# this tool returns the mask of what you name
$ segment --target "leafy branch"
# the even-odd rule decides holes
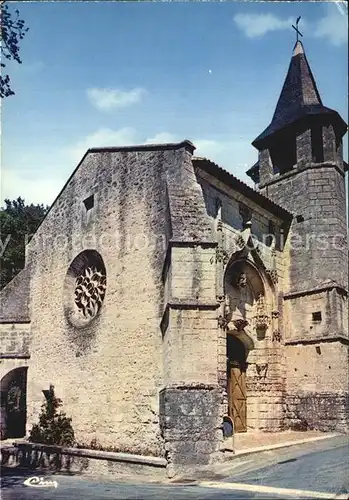
[[[1,70],[0,79],[0,97],[2,98],[14,95],[14,91],[11,89],[10,82],[10,78],[8,74],[3,75],[3,70],[6,66],[4,60],[15,61],[20,64],[22,63],[20,56],[20,42],[24,37],[29,28],[25,26],[25,21],[20,18],[19,10],[15,10],[13,14],[9,10],[8,6],[5,2],[1,2],[0,7],[0,66]]]

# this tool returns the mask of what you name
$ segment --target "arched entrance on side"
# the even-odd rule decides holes
[[[26,433],[26,426],[27,372],[28,367],[18,367],[8,372],[0,381],[1,401],[0,427],[1,439],[16,438],[24,437]]]
[[[248,358],[250,351],[254,349],[256,343],[260,338],[260,332],[256,330],[255,319],[257,308],[261,302],[267,302],[265,283],[255,264],[247,259],[238,259],[230,261],[224,276],[224,285],[227,326],[226,330],[227,338],[227,380],[228,414],[233,419],[235,432],[247,432],[248,407],[247,380]]]

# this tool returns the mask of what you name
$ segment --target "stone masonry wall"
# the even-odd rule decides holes
[[[170,288],[168,300],[169,314],[169,321],[164,334],[163,344],[164,354],[164,377],[165,385],[178,385],[198,383],[209,384],[217,384],[217,310],[215,294],[215,267],[214,263],[215,247],[196,246],[190,247],[171,247]]]
[[[183,470],[197,465],[210,462],[218,451],[222,437],[221,427],[223,414],[220,404],[221,394],[217,384],[217,306],[215,289],[216,279],[216,269],[215,265],[216,247],[215,236],[206,209],[201,189],[196,178],[190,156],[186,154],[183,163],[175,168],[174,163],[168,172],[168,192],[171,217],[172,239],[168,246],[163,276],[165,291],[164,295],[162,328],[163,338],[164,386],[160,398],[160,423],[168,464],[167,473],[171,477]]]
[[[314,428],[324,430],[344,430],[347,424],[345,413],[348,408],[348,348],[343,339],[348,336],[348,249],[347,245],[348,231],[346,216],[346,197],[341,144],[336,145],[336,138],[332,125],[322,126],[322,143],[312,143],[313,138],[310,129],[304,131],[296,138],[297,148],[297,165],[290,171],[280,176],[262,175],[260,188],[261,192],[294,214],[290,237],[286,245],[290,266],[284,284],[284,318],[286,337],[286,373],[287,387],[285,403],[286,423],[292,427]],[[314,147],[323,150],[323,161],[316,163],[312,155]],[[272,165],[265,163],[265,167],[270,169]]]
[[[162,391],[160,397],[161,418],[160,422],[165,441],[166,457],[168,461],[168,476],[172,477],[176,474],[191,467],[209,464],[219,452],[222,435],[221,427],[222,423],[221,406],[221,392],[217,387],[203,384],[201,386],[168,388]]]
[[[273,320],[264,337],[260,339],[255,332],[250,331],[256,347],[249,353],[247,374],[247,425],[249,429],[261,429],[271,431],[276,431],[284,426],[283,400],[285,385],[285,376],[282,316],[282,292],[284,284],[286,260],[280,244],[283,221],[274,215],[263,209],[251,200],[230,188],[219,181],[202,172],[198,168],[199,181],[202,187],[208,214],[210,215],[213,228],[217,222],[218,207],[221,206],[222,231],[223,239],[222,246],[229,260],[234,250],[236,238],[243,229],[243,219],[241,213],[241,208],[246,207],[250,208],[252,224],[251,233],[258,240],[261,258],[266,268],[274,270],[278,278],[277,287],[267,293],[269,313],[277,311],[279,316]],[[224,394],[227,389],[226,332],[222,329],[219,334],[218,361],[219,384]],[[267,243],[266,237],[270,232],[271,223],[275,231],[277,242],[275,252]]]
[[[133,453],[159,455],[164,453],[159,425],[159,390],[163,387],[161,321],[163,297],[162,269],[166,250],[164,239],[170,230],[164,226],[169,219],[166,182],[166,171],[171,163],[180,163],[184,148],[172,150],[149,150],[142,151],[118,150],[90,152],[69,181],[29,245],[27,259],[32,265],[31,305],[32,321],[32,363],[28,375],[28,402],[29,424],[36,422],[42,399],[42,389],[47,389],[50,383],[54,384],[58,396],[63,400],[64,410],[70,416],[79,443],[88,447],[92,441],[116,451],[128,451]],[[72,327],[64,313],[66,273],[72,260],[82,251],[93,248],[101,255],[106,269],[106,292],[100,314],[84,328]],[[83,201],[94,195],[94,207],[87,211]]]
[[[292,227],[291,244],[290,291],[300,291],[322,285],[329,280],[333,280],[346,289],[348,285],[348,271],[347,232],[345,192],[344,176],[333,166],[325,165],[301,171],[294,175],[286,176],[262,189],[263,193],[304,220],[295,220]]]
[[[287,298],[285,302],[286,318],[286,340],[309,339],[313,338],[317,339],[327,337],[348,336],[348,300],[346,295],[338,292],[336,288],[332,288],[321,292]],[[321,315],[321,319],[317,319],[319,314]]]
[[[289,427],[297,429],[316,429],[326,431],[348,431],[349,390],[348,369],[348,346],[337,342],[320,342],[316,344],[308,344],[286,345],[287,384],[285,404],[286,422]]]
[[[13,358],[9,356],[10,357],[5,357],[0,360],[0,380],[2,379],[13,370],[20,368],[30,367],[30,359],[27,357],[15,357]]]
[[[273,223],[278,243],[280,243],[280,229],[283,223],[282,219],[270,213],[252,200],[230,188],[223,183],[209,175],[198,170],[198,179],[202,187],[208,214],[211,218],[212,224],[217,216],[217,200],[220,200],[222,205],[222,221],[224,225],[227,249],[231,246],[232,240],[238,232],[243,229],[243,219],[241,213],[241,206],[245,206],[249,208],[251,212],[252,227],[251,231],[255,238],[261,243],[269,264],[271,257],[271,249],[264,244],[267,240],[266,237],[270,232],[270,223]],[[276,260],[277,265],[283,266],[283,257],[282,253],[277,253]]]
[[[29,355],[30,337],[30,323],[0,323],[0,339],[1,337],[0,353],[2,356],[9,355],[13,357],[16,355]]]

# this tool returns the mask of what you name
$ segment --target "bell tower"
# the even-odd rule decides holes
[[[285,414],[290,426],[326,430],[344,430],[348,423],[347,409],[349,404],[348,357],[348,230],[346,215],[345,175],[349,167],[343,160],[342,140],[347,130],[347,125],[338,113],[324,105],[297,32],[297,39],[284,83],[271,123],[252,143],[258,151],[258,161],[247,173],[254,181],[258,190],[294,215],[290,233],[284,252],[285,279],[281,298],[285,325],[286,392],[285,397]]]
[[[348,166],[343,160],[343,152],[342,139],[348,127],[338,113],[323,104],[301,42],[297,40],[293,52],[287,75],[271,122],[268,126],[252,143],[258,150],[258,161],[247,173],[254,181],[262,193],[294,214],[293,233],[294,248],[291,252],[290,287],[294,292],[323,285],[327,281],[333,281],[347,290],[348,286],[348,263],[345,176]]]

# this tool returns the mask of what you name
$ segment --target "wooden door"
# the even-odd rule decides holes
[[[246,395],[246,371],[239,366],[235,365],[231,365],[230,369],[229,386],[228,388],[229,392],[229,416],[233,419],[234,425],[234,430],[236,433],[241,432],[247,432],[247,414],[246,410],[247,406]]]

